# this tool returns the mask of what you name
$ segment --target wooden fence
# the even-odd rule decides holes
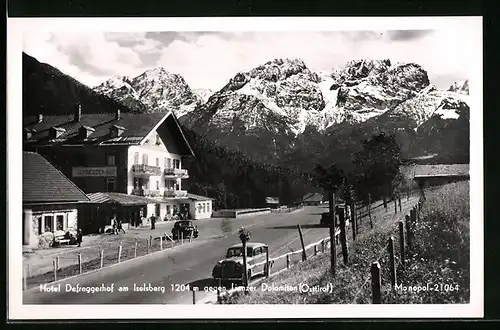
[[[147,255],[191,242],[193,237],[182,237],[178,240],[174,240],[166,233],[160,236],[150,236],[146,238],[123,241],[118,245],[100,246],[84,248],[77,251],[71,251],[55,256],[52,261],[51,269],[44,268],[36,273],[31,273],[29,263],[24,266],[23,273],[23,289],[26,290],[31,287],[59,280],[65,278],[86,273],[100,269],[129,260]]]

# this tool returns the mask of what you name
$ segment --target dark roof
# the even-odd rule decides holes
[[[197,195],[189,193],[187,194],[189,199],[197,201],[203,201],[214,200],[214,199],[209,197]]]
[[[32,152],[23,152],[23,203],[29,204],[46,203],[71,203],[88,202],[89,200],[83,191],[80,190],[75,184],[40,155]]]
[[[279,204],[279,198],[277,197],[266,197],[266,203],[269,204]]]
[[[87,194],[92,204],[104,204],[106,203],[124,205],[143,205],[155,203],[159,202],[156,200],[140,196],[130,195],[122,193],[108,192],[99,192],[97,193],[91,193]]]
[[[302,202],[318,202],[322,201],[324,196],[322,194],[318,193],[309,193],[305,195],[304,195],[302,200],[304,201]]]
[[[23,128],[34,130],[31,137],[25,143],[33,146],[52,145],[56,144],[61,145],[79,145],[83,144],[104,145],[116,144],[125,145],[136,145],[141,143],[151,131],[158,128],[165,121],[169,136],[172,136],[176,144],[182,144],[179,149],[182,154],[194,155],[194,154],[175,116],[172,112],[164,113],[121,113],[118,120],[115,119],[116,113],[82,113],[79,123],[74,121],[74,115],[70,114],[66,115],[44,115],[42,120],[39,124],[36,116],[29,116],[23,117]],[[79,131],[83,127],[88,127],[94,130],[85,141],[79,137]],[[65,130],[58,138],[51,140],[49,135],[52,128],[60,129],[61,128]],[[119,137],[111,137],[110,132],[112,127],[117,127],[125,130]],[[161,130],[160,136],[165,134],[165,130]],[[176,132],[169,132],[174,129]]]
[[[469,176],[469,164],[439,164],[437,165],[416,165],[414,169],[413,176],[415,178],[433,177],[454,176]]]

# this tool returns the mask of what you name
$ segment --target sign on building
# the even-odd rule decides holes
[[[117,167],[115,166],[110,166],[106,167],[73,167],[72,174],[73,177],[108,177],[117,176]]]

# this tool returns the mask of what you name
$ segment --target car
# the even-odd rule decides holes
[[[242,281],[244,272],[242,249],[242,244],[240,243],[229,247],[226,252],[225,258],[217,262],[212,271],[212,276],[216,281],[220,280],[221,282],[232,281]],[[267,270],[267,266],[265,263],[267,254],[269,249],[266,244],[257,242],[249,242],[246,244],[247,256],[246,260],[247,264],[248,280],[250,281],[253,277],[260,274],[265,275]],[[261,264],[254,267],[251,266]]]
[[[171,232],[172,232],[172,237],[175,241],[182,238],[187,239],[191,237],[192,238],[196,238],[199,236],[199,232],[196,225],[194,225],[193,221],[189,220],[181,220],[175,222]]]

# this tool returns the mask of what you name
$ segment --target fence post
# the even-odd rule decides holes
[[[413,227],[416,222],[416,207],[414,207],[410,210],[410,215],[412,228],[413,230]]]
[[[54,277],[54,281],[57,281],[57,268],[56,261],[54,258],[53,263],[53,269]]]
[[[163,238],[164,237],[160,236],[160,250],[163,250]]]
[[[150,251],[149,240],[150,239],[146,238],[147,253],[148,255]]]
[[[138,257],[137,256],[137,248],[138,244],[137,239],[135,239],[134,250],[134,258]]]
[[[193,305],[196,304],[196,292],[194,288],[193,287],[192,293],[192,297]]]
[[[306,261],[307,260],[307,256],[304,243],[303,236],[300,224],[297,225],[300,239],[302,248],[302,261]]]
[[[317,245],[314,245],[313,249],[314,247],[314,256],[316,256],[318,252]]]
[[[121,261],[122,249],[122,244],[120,244],[118,250],[118,263],[122,262]]]
[[[182,231],[181,234],[181,245],[183,245],[183,237],[184,239],[183,235],[184,236]]]
[[[370,225],[371,229],[373,229],[373,224],[371,214],[371,194],[368,194],[368,213]]]
[[[396,282],[396,269],[395,264],[394,245],[394,238],[391,236],[389,239],[388,246],[389,254],[390,272],[391,284],[393,288],[395,288]]]
[[[30,275],[30,265],[28,264],[26,265],[27,271],[27,276],[29,279]]]
[[[58,271],[60,269],[59,264],[60,266],[60,257],[58,256],[56,256],[56,267]]]
[[[101,247],[100,252],[100,268],[103,268],[104,264],[104,251]]]
[[[266,277],[269,277],[270,275],[270,270],[269,253],[269,248],[267,248],[266,255]]]
[[[400,256],[403,267],[405,263],[406,254],[405,253],[405,243],[404,226],[403,221],[399,221],[398,223],[399,229],[399,234],[400,252]]]
[[[321,249],[322,253],[325,253],[325,242],[324,238],[321,242]]]
[[[409,215],[405,215],[406,226],[407,238],[408,253],[411,253],[412,247],[411,227],[410,221],[410,217]]]
[[[286,257],[286,264],[288,270],[290,267],[290,254],[287,254]]]
[[[353,202],[350,207],[351,211],[351,219],[352,225],[353,241],[357,240],[356,239],[357,230],[356,227],[357,227],[356,220],[356,211],[355,202]],[[347,205],[346,206],[347,208]]]
[[[82,262],[82,256],[80,252],[78,255],[79,272],[79,274],[82,274],[83,273]]]
[[[395,193],[393,198],[394,200],[394,206],[395,214],[397,214],[397,199]]]
[[[345,208],[343,211],[342,208],[339,214],[340,226],[340,240],[342,248],[342,252],[344,265],[348,265],[348,259],[347,240],[346,233]]]
[[[335,228],[336,224],[335,203],[335,195],[333,192],[329,192],[329,206],[330,216],[332,220],[329,229],[330,233],[330,250],[331,258],[330,256],[331,262],[331,273],[334,278],[336,274],[336,243]]]
[[[371,266],[371,271],[372,293],[372,303],[375,304],[380,304],[381,302],[381,281],[380,266],[378,262],[373,262]]]
[[[402,194],[398,193],[398,200],[400,213],[402,212],[402,208],[401,195]]]
[[[151,248],[153,245],[153,239],[151,234],[149,237],[149,244]]]

